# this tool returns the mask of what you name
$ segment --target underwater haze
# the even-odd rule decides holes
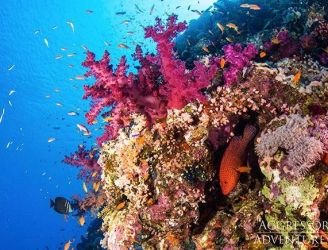
[[[69,197],[73,194],[83,193],[82,182],[76,179],[76,169],[68,167],[61,162],[65,155],[75,150],[76,146],[84,142],[92,144],[93,140],[82,135],[76,127],[77,123],[85,124],[84,112],[89,104],[82,100],[84,84],[74,78],[78,75],[83,75],[85,70],[80,66],[85,57],[85,50],[80,46],[84,45],[99,55],[107,48],[112,54],[112,59],[115,63],[126,50],[117,48],[117,44],[124,43],[133,48],[133,42],[149,44],[149,50],[154,50],[149,41],[144,40],[142,26],[153,24],[155,16],[165,16],[165,12],[170,13],[178,13],[181,20],[194,18],[198,15],[187,10],[189,3],[196,9],[206,9],[212,1],[187,1],[147,1],[108,1],[41,1],[37,0],[27,1],[2,1],[0,12],[1,34],[1,62],[0,73],[1,77],[0,108],[4,113],[0,127],[0,147],[1,171],[0,180],[1,186],[0,193],[1,249],[59,249],[60,243],[74,239],[78,242],[80,235],[85,234],[85,228],[80,228],[76,220],[70,217],[66,222],[63,216],[55,213],[49,206],[49,199],[58,196]],[[70,111],[77,111],[80,116],[67,116]],[[135,4],[146,13],[137,13]],[[148,14],[153,4],[155,4],[153,14]],[[124,10],[125,15],[116,15],[116,13]],[[71,27],[67,22],[74,23],[74,33]],[[55,138],[54,142],[48,143],[48,138]],[[128,30],[135,33],[132,35],[127,34]],[[61,54],[64,58],[54,59]],[[125,20],[130,20],[127,24],[121,23]],[[70,53],[77,53],[69,57]],[[179,9],[174,9],[181,4]],[[66,51],[60,50],[67,47]]]

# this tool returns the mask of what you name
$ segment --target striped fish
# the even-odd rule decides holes
[[[62,197],[56,197],[54,202],[51,198],[50,201],[50,205],[51,209],[53,207],[55,211],[61,214],[67,214],[73,211],[70,202],[66,198]]]

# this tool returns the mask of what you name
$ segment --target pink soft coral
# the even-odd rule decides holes
[[[95,55],[91,52],[87,52],[87,57],[82,65],[90,69],[86,74],[87,77],[94,76],[97,82],[91,86],[85,86],[85,93],[84,98],[92,97],[92,106],[90,110],[86,115],[88,123],[92,123],[98,115],[102,112],[105,107],[110,109],[101,115],[111,115],[111,121],[106,127],[104,135],[97,140],[99,144],[109,139],[114,139],[117,135],[118,130],[122,127],[129,126],[129,118],[130,114],[136,112],[144,114],[148,120],[148,124],[152,124],[154,120],[165,118],[168,109],[175,108],[179,109],[183,107],[188,103],[197,100],[202,101],[206,99],[201,90],[209,86],[214,78],[217,70],[217,66],[218,58],[211,59],[208,67],[199,62],[195,62],[195,68],[191,71],[187,71],[184,62],[174,57],[174,45],[173,40],[177,34],[187,28],[185,23],[176,23],[177,16],[170,16],[164,28],[161,21],[158,17],[156,26],[146,28],[146,37],[151,37],[157,44],[158,55],[150,55],[144,56],[140,47],[137,47],[134,57],[140,64],[137,74],[127,73],[128,67],[125,57],[122,57],[120,62],[115,71],[110,63],[110,56],[106,50],[103,57],[100,61],[95,61]]]
[[[122,57],[115,71],[110,64],[110,54],[106,51],[103,57],[100,61],[96,61],[94,53],[88,52],[87,58],[82,65],[90,69],[86,76],[93,75],[96,79],[95,85],[89,86],[85,86],[85,93],[84,98],[92,97],[92,106],[90,110],[86,115],[88,123],[92,123],[104,108],[108,107],[110,110],[102,115],[111,115],[111,122],[106,127],[106,131],[102,137],[97,139],[99,144],[109,139],[115,138],[120,127],[128,126],[127,121],[130,114],[134,112],[139,112],[144,114],[150,121],[165,116],[166,110],[164,109],[166,101],[164,96],[160,96],[155,83],[158,77],[158,73],[151,68],[150,62],[143,58],[141,49],[137,47],[135,57],[140,61],[141,65],[137,76],[131,73],[127,74],[128,65],[126,63],[126,58]]]
[[[274,61],[278,61],[284,58],[293,56],[294,55],[299,54],[301,48],[303,45],[306,49],[310,49],[311,48],[307,46],[314,46],[314,44],[310,44],[315,42],[314,40],[310,42],[310,37],[308,37],[304,36],[303,39],[298,40],[293,38],[290,33],[286,30],[283,30],[278,33],[274,39],[274,43],[273,41],[268,41],[264,43],[264,47],[266,50],[270,55],[270,59]]]
[[[160,71],[166,84],[160,85],[160,93],[168,97],[168,108],[175,108],[179,109],[183,107],[188,103],[196,99],[201,101],[205,98],[200,89],[206,88],[214,78],[217,70],[217,59],[212,60],[210,66],[208,67],[199,62],[195,62],[195,68],[191,71],[187,71],[183,61],[176,59],[173,48],[174,46],[173,40],[179,32],[185,31],[186,27],[186,23],[180,23],[176,24],[177,16],[173,15],[168,18],[166,27],[163,26],[161,19],[157,18],[157,24],[152,27],[147,27],[145,36],[146,38],[151,37],[157,44],[158,55],[148,55],[147,59],[160,66]]]
[[[63,161],[64,163],[77,167],[81,167],[80,173],[79,174],[79,178],[83,178],[87,182],[94,182],[99,181],[100,177],[101,168],[99,164],[97,163],[98,159],[98,155],[96,151],[92,150],[86,150],[85,146],[81,145],[75,153],[65,157]]]

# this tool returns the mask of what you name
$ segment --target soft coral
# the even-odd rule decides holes
[[[249,66],[251,60],[255,57],[258,52],[256,48],[253,44],[249,44],[245,47],[243,48],[241,44],[229,44],[223,47],[223,48],[225,60],[229,63],[229,68],[224,72],[224,76],[225,84],[228,86],[238,82],[241,73],[244,68],[244,67]]]
[[[197,100],[201,101],[205,100],[205,96],[202,94],[201,90],[208,86],[216,75],[217,67],[217,59],[215,58],[210,60],[210,65],[206,66],[199,62],[195,62],[195,67],[192,71],[187,71],[184,62],[176,58],[174,54],[174,45],[173,40],[179,32],[182,32],[186,27],[185,23],[176,23],[178,17],[173,15],[168,18],[166,26],[163,26],[161,19],[157,18],[157,25],[145,28],[145,34],[146,38],[151,37],[157,44],[158,55],[149,55],[143,56],[141,48],[137,46],[134,58],[139,61],[140,65],[137,74],[127,73],[128,67],[125,57],[122,57],[115,71],[110,63],[110,57],[107,50],[100,61],[95,61],[95,55],[91,52],[87,52],[87,57],[82,65],[90,69],[86,74],[87,77],[94,76],[97,82],[92,86],[84,86],[85,92],[84,98],[92,97],[92,106],[90,110],[86,115],[89,123],[92,123],[102,110],[107,107],[111,109],[104,114],[110,114],[112,117],[111,123],[106,126],[106,130],[104,134],[97,142],[101,144],[104,141],[115,138],[119,129],[125,125],[125,122],[131,113],[138,112],[144,114],[148,120],[148,124],[152,124],[154,120],[165,117],[167,113],[167,109],[175,108],[180,109],[190,102]]]
[[[168,18],[166,27],[163,26],[161,19],[157,18],[157,22],[155,26],[147,27],[145,36],[146,38],[151,37],[157,44],[158,55],[148,55],[146,58],[160,66],[160,70],[166,83],[160,86],[160,93],[168,97],[168,108],[175,108],[179,109],[183,107],[188,103],[197,99],[201,101],[205,98],[201,91],[202,89],[207,87],[214,78],[217,70],[217,59],[213,59],[209,67],[206,66],[199,62],[195,62],[195,68],[190,71],[186,70],[185,62],[180,60],[175,57],[173,40],[179,32],[186,30],[186,22],[176,24],[177,16],[173,15]]]
[[[98,159],[98,155],[97,151],[93,150],[94,149],[88,150],[86,149],[84,145],[80,145],[75,153],[70,155],[71,156],[65,156],[63,162],[70,165],[81,168],[79,175],[79,178],[83,178],[87,182],[94,182],[99,180],[100,176],[101,168],[99,164],[97,163]]]

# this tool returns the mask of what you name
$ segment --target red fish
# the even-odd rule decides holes
[[[244,130],[243,136],[236,136],[232,138],[225,152],[221,161],[219,173],[219,180],[223,195],[228,195],[236,186],[238,182],[241,172],[249,172],[249,169],[243,166],[246,156],[246,149],[249,143],[255,135],[257,130],[253,125],[247,125]],[[247,171],[244,170],[247,169]]]

